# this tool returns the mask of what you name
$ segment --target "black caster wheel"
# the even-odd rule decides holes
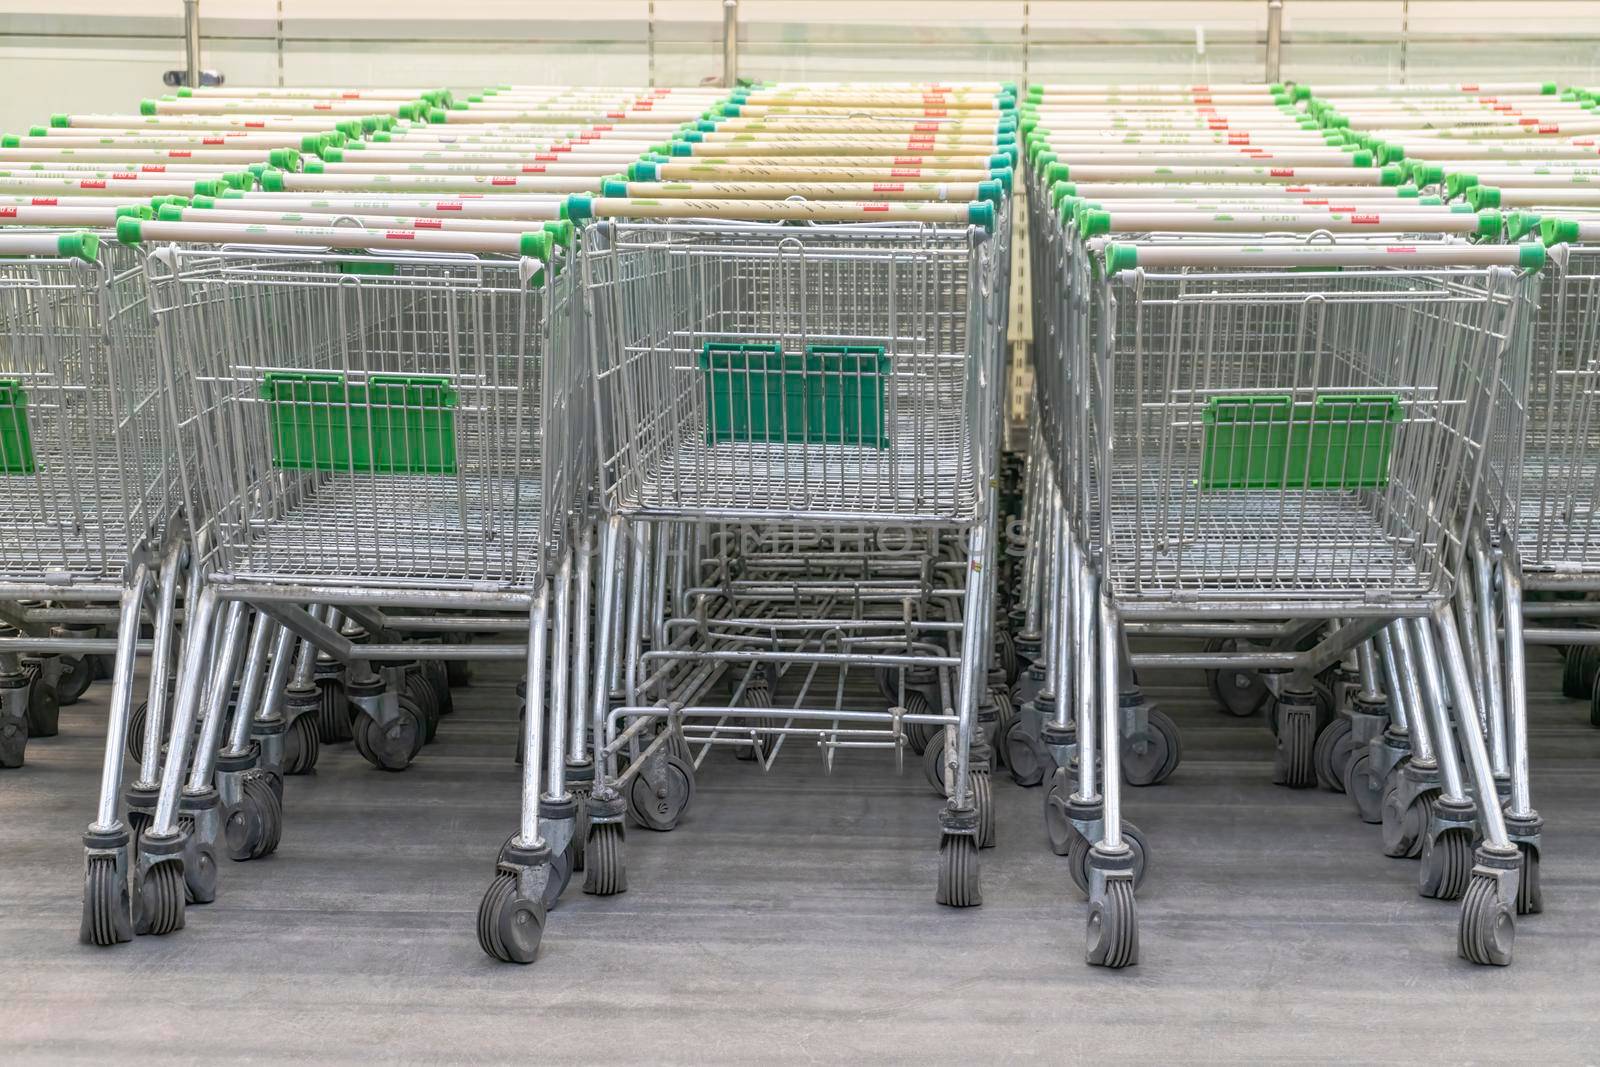
[[[944,834],[939,847],[939,867],[936,899],[939,904],[954,907],[971,907],[981,905],[980,864],[977,840],[970,834]]]
[[[979,815],[978,843],[980,848],[993,848],[996,842],[995,810],[991,775],[987,773],[969,773],[969,781],[973,804]]]
[[[646,829],[661,832],[670,831],[677,826],[694,795],[695,782],[692,764],[675,754],[669,754],[663,758],[662,781],[658,784],[650,782],[642,772],[631,780],[627,796],[628,811],[638,825]]]
[[[1341,715],[1332,719],[1326,727],[1317,735],[1313,751],[1313,768],[1319,785],[1324,789],[1336,792],[1344,792],[1345,773],[1354,755],[1354,745],[1351,740],[1352,728],[1350,720]]]
[[[735,758],[742,761],[765,761],[769,758],[775,739],[768,735],[758,735],[758,740],[753,743],[739,745],[734,750]],[[764,684],[746,686],[744,698],[749,707],[771,708],[771,690]],[[767,720],[759,718],[735,718],[735,725],[741,728],[757,727],[766,724]]]
[[[318,716],[308,712],[295,718],[283,736],[283,757],[282,770],[285,775],[303,775],[312,771],[320,758],[321,734]]]
[[[583,890],[587,894],[603,896],[615,895],[627,891],[627,882],[624,849],[624,830],[620,823],[591,824],[584,851],[585,875]]]
[[[431,681],[421,669],[414,668],[407,671],[401,699],[408,699],[421,713],[421,721],[423,725],[422,744],[431,743],[436,734],[440,715],[440,701]]]
[[[1074,830],[1068,853],[1068,872],[1075,886],[1087,896],[1089,890],[1089,854],[1094,843],[1088,841]],[[1136,893],[1146,877],[1148,846],[1142,832],[1131,822],[1123,821],[1122,826],[1122,836],[1124,841],[1134,853],[1133,888]]]
[[[56,686],[58,706],[69,706],[77,703],[96,679],[96,667],[90,657],[65,655],[60,657],[61,669]],[[46,733],[38,736],[53,736]]]
[[[171,933],[182,928],[185,922],[186,888],[182,862],[167,861],[153,865],[145,874],[138,895],[141,921],[138,925],[140,932],[159,936]]]
[[[1382,809],[1385,781],[1375,773],[1370,757],[1363,751],[1346,765],[1343,786],[1343,790],[1350,798],[1360,819],[1367,824],[1378,824],[1382,822]]]
[[[546,909],[543,900],[523,898],[517,894],[517,875],[500,869],[485,893],[478,910],[477,927],[479,943],[486,954],[502,962],[529,964],[536,958],[546,918]]]
[[[28,715],[18,716],[6,716],[0,719],[0,768],[18,768],[24,765],[29,735]]]
[[[1139,787],[1160,784],[1170,777],[1181,761],[1181,742],[1178,729],[1172,719],[1163,712],[1151,709],[1147,717],[1147,729],[1136,735],[1121,739],[1121,760],[1123,780],[1130,785]]]
[[[998,765],[1004,765],[1006,753],[1002,740],[1016,719],[1016,713],[1009,689],[995,689],[990,691],[990,695],[996,707],[996,724],[992,739],[995,759]]]
[[[1045,792],[1044,809],[1044,822],[1048,842],[1052,852],[1058,856],[1069,856],[1073,841],[1081,837],[1067,815],[1067,803],[1074,789],[1066,768],[1058,768],[1053,774],[1048,788]]]
[[[59,734],[59,713],[60,701],[56,687],[45,682],[42,677],[42,665],[36,662],[23,664],[24,673],[29,677],[27,712],[29,737],[53,737]]]
[[[1392,782],[1385,789],[1382,806],[1383,850],[1386,855],[1397,858],[1415,858],[1421,854],[1424,833],[1431,819],[1433,802],[1438,796],[1438,790],[1427,790],[1402,809],[1395,786]]]
[[[438,703],[438,714],[445,717],[455,711],[446,666],[443,661],[430,659],[422,661],[422,672],[431,684]]]
[[[275,851],[281,836],[282,807],[276,791],[267,776],[258,772],[245,774],[241,782],[242,795],[240,804],[228,813],[223,829],[227,852],[231,860],[244,861],[260,858]]]
[[[550,873],[546,883],[543,902],[546,910],[553,908],[570,883],[575,867],[576,857],[581,854],[574,841],[568,843],[567,847],[552,856]]]
[[[1243,669],[1224,668],[1206,672],[1208,689],[1221,710],[1231,715],[1242,718],[1254,715],[1264,707],[1272,695],[1256,673]],[[1206,652],[1232,652],[1238,650],[1238,641],[1230,638],[1208,640]]]
[[[127,812],[126,821],[128,825],[131,840],[137,842],[153,823],[153,812],[141,810],[132,809]]]
[[[1001,628],[995,631],[994,638],[999,665],[1005,673],[1007,685],[1015,685],[1021,673],[1021,664],[1018,656],[1014,637],[1009,629]]]
[[[922,753],[925,774],[932,788],[941,796],[947,795],[946,780],[945,742],[946,738],[944,729],[940,729],[927,740]]]
[[[1498,899],[1496,879],[1474,875],[1463,893],[1458,935],[1458,951],[1461,956],[1478,965],[1507,966],[1512,960],[1515,936],[1515,921],[1512,908]]]
[[[1275,781],[1290,788],[1310,788],[1316,784],[1317,778],[1314,766],[1314,753],[1316,733],[1316,715],[1311,709],[1298,707],[1286,708],[1280,703],[1273,710],[1276,726]]]
[[[1002,737],[998,749],[1004,752],[1007,770],[1016,784],[1023,787],[1037,786],[1041,783],[1050,764],[1049,756],[1042,744],[1037,738],[1027,733],[1021,720],[1012,720]]]
[[[444,666],[447,683],[451,688],[463,688],[470,687],[472,681],[471,662],[466,660],[446,660]]]
[[[1137,914],[1133,883],[1127,879],[1115,879],[1107,882],[1105,899],[1091,903],[1087,927],[1087,963],[1117,970],[1138,963]]]
[[[376,768],[388,771],[405,770],[419,750],[424,729],[422,712],[406,697],[400,697],[399,716],[384,728],[366,714],[360,714],[352,724],[354,744],[360,755]]]
[[[1562,678],[1562,693],[1570,699],[1582,699],[1591,698],[1594,692],[1597,674],[1600,674],[1600,646],[1582,645],[1569,648],[1564,658]]]
[[[133,933],[130,927],[131,903],[126,881],[117,877],[117,862],[110,856],[96,855],[89,857],[86,863],[82,930],[84,940],[97,946],[105,947],[132,940]]]
[[[1434,838],[1431,847],[1424,841],[1419,872],[1419,894],[1425,897],[1443,900],[1460,900],[1471,880],[1474,863],[1472,833],[1465,829],[1447,829]]]
[[[1536,847],[1526,844],[1518,844],[1522,857],[1522,863],[1516,903],[1517,914],[1521,915],[1542,913],[1543,909],[1539,851]]]
[[[127,758],[136,763],[142,762],[148,719],[148,703],[142,700],[131,710],[127,725],[125,754]]]
[[[935,725],[924,723],[909,723],[903,728],[907,738],[907,743],[914,753],[920,756],[925,754],[928,745],[942,728]],[[926,697],[922,692],[911,691],[906,694],[905,709],[907,714],[926,715],[929,711],[929,705]]]
[[[343,682],[338,677],[316,678],[315,683],[319,690],[321,701],[317,712],[316,721],[319,742],[325,744],[335,744],[352,741],[354,728],[352,711]]]
[[[1597,687],[1591,695],[1590,702],[1590,725],[1596,728],[1600,728],[1600,687]]]

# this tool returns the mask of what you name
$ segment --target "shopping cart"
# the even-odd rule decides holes
[[[257,687],[267,646],[281,687],[296,636],[346,667],[356,747],[375,767],[402,769],[421,747],[427,723],[408,683],[407,664],[417,659],[523,659],[528,669],[520,829],[504,847],[479,916],[480,942],[496,958],[529,963],[537,952],[546,910],[571,876],[573,805],[565,784],[567,657],[572,628],[584,626],[568,609],[588,459],[584,374],[570,354],[572,272],[566,270],[567,223],[522,236],[125,220],[118,235],[149,247],[145,262],[173,412],[186,511],[197,528],[199,587],[189,601],[173,705],[171,740],[152,824],[140,840],[132,884],[141,929],[164,934],[183,925],[185,900],[214,897],[222,804],[212,783],[231,685],[248,640],[247,684]],[[526,617],[526,643],[423,644],[392,641],[384,612],[407,608],[509,611]],[[364,629],[367,641],[354,640],[340,620]],[[249,622],[247,607],[282,628]],[[307,651],[293,670],[309,675]]]
[[[965,222],[992,219],[993,205],[905,205],[906,222],[838,224],[861,215],[861,205],[696,200],[598,201],[574,203],[577,213],[601,216],[584,228],[582,263],[596,394],[602,500],[608,517],[599,565],[598,675],[621,683],[622,701],[612,707],[605,684],[591,695],[596,762],[585,889],[605,895],[626,888],[621,819],[630,806],[648,827],[652,796],[680,808],[692,791],[693,771],[682,743],[734,744],[768,761],[787,740],[814,739],[829,756],[841,747],[901,748],[911,727],[946,733],[928,748],[950,800],[942,812],[938,900],[954,906],[979,904],[977,841],[994,817],[985,775],[972,775],[976,710],[988,667],[999,375],[1004,309],[1004,219],[989,230]],[[645,649],[652,607],[664,601],[649,577],[683,556],[686,543],[694,573],[709,579]],[[673,683],[695,664],[727,665],[734,679],[731,704],[695,703],[693,685]],[[948,548],[956,564],[953,591],[930,594],[931,570],[909,576],[880,566],[892,540],[916,569]],[[879,671],[895,708],[865,707],[840,682],[817,673]],[[945,699],[938,707],[908,708],[907,690],[923,682]],[[774,707],[772,688],[785,671],[799,677],[792,702]],[[945,596],[958,606],[950,619],[924,606]],[[827,220],[799,227],[751,220]],[[900,204],[869,208],[893,219]]]
[[[1114,967],[1136,962],[1139,948],[1132,890],[1142,868],[1141,841],[1125,837],[1120,808],[1119,735],[1137,668],[1245,666],[1268,673],[1279,696],[1279,735],[1312,729],[1311,678],[1399,620],[1416,643],[1428,700],[1409,703],[1424,710],[1444,787],[1431,795],[1424,871],[1463,882],[1462,952],[1480,963],[1507,961],[1519,860],[1495,796],[1467,661],[1451,609],[1494,425],[1524,383],[1534,281],[1537,249],[1443,244],[1378,247],[1097,243],[1078,338],[1087,342],[1061,370],[1067,396],[1089,414],[1052,451],[1078,467],[1061,466],[1059,490],[1078,538],[1077,573],[1064,575],[1078,636],[1074,661],[1094,692],[1078,699],[1076,789],[1065,806],[1075,832],[1073,876],[1091,895],[1089,961]],[[1305,650],[1216,654],[1126,651],[1126,625],[1227,619],[1301,621],[1308,636],[1337,621]],[[1472,780],[1472,798],[1461,781],[1455,746],[1459,739]],[[1484,844],[1472,855],[1474,799]]]

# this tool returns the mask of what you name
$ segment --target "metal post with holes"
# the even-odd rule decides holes
[[[737,0],[723,0],[723,66],[722,85],[726,88],[732,88],[737,84],[738,72],[738,7]]]
[[[184,0],[186,63],[186,85],[191,88],[199,87],[201,83],[201,57],[199,0]]]
[[[1282,31],[1283,0],[1269,0],[1267,7],[1267,34],[1265,72],[1264,81],[1269,84],[1280,82]]]

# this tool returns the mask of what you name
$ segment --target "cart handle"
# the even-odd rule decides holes
[[[27,256],[43,256],[80,259],[90,263],[98,261],[99,236],[88,232],[75,232],[63,234],[0,234],[0,257]]]
[[[1280,247],[1255,245],[1247,246],[1143,245],[1109,243],[1103,247],[1106,275],[1137,268],[1207,267],[1222,268],[1325,268],[1371,266],[1394,267],[1488,267],[1503,266],[1539,270],[1545,263],[1545,247],[1534,242],[1515,245],[1395,245],[1379,248],[1371,247],[1290,245]]]
[[[912,221],[951,225],[976,225],[992,231],[996,220],[995,204],[983,200],[964,204],[896,201],[892,202],[764,200],[636,199],[575,195],[568,198],[564,207],[565,217],[577,222],[593,218],[649,219],[717,219],[743,221],[880,222]]]
[[[1492,210],[1479,213],[1437,212],[1360,212],[1186,211],[1181,209],[1165,211],[1106,211],[1084,206],[1072,212],[1082,239],[1108,233],[1207,232],[1319,231],[1332,228],[1355,233],[1451,233],[1490,238],[1500,235],[1502,222],[1500,214]]]
[[[155,242],[169,242],[334,248],[357,248],[382,251],[418,251],[513,255],[548,261],[556,236],[547,232],[515,234],[403,230],[370,231],[351,228],[248,225],[201,222],[148,221],[124,217],[117,223],[117,239],[127,245]]]

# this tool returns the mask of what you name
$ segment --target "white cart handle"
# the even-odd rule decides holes
[[[74,232],[62,234],[0,234],[0,257],[27,256],[38,256],[80,259],[89,262],[96,262],[98,258],[99,238],[94,233]]]
[[[420,251],[523,256],[548,261],[554,238],[549,232],[506,234],[404,230],[372,231],[350,228],[223,224],[219,223],[152,221],[124,219],[117,224],[117,238],[124,244],[167,242],[309,247],[314,248],[357,248],[381,251]]]
[[[1107,243],[1103,250],[1107,275],[1135,268],[1224,268],[1447,267],[1477,268],[1502,266],[1539,270],[1545,262],[1545,249],[1539,244],[1500,245],[1441,244],[1437,245],[1396,245],[1381,247],[1317,246],[1306,245],[1254,246],[1142,245]]]

